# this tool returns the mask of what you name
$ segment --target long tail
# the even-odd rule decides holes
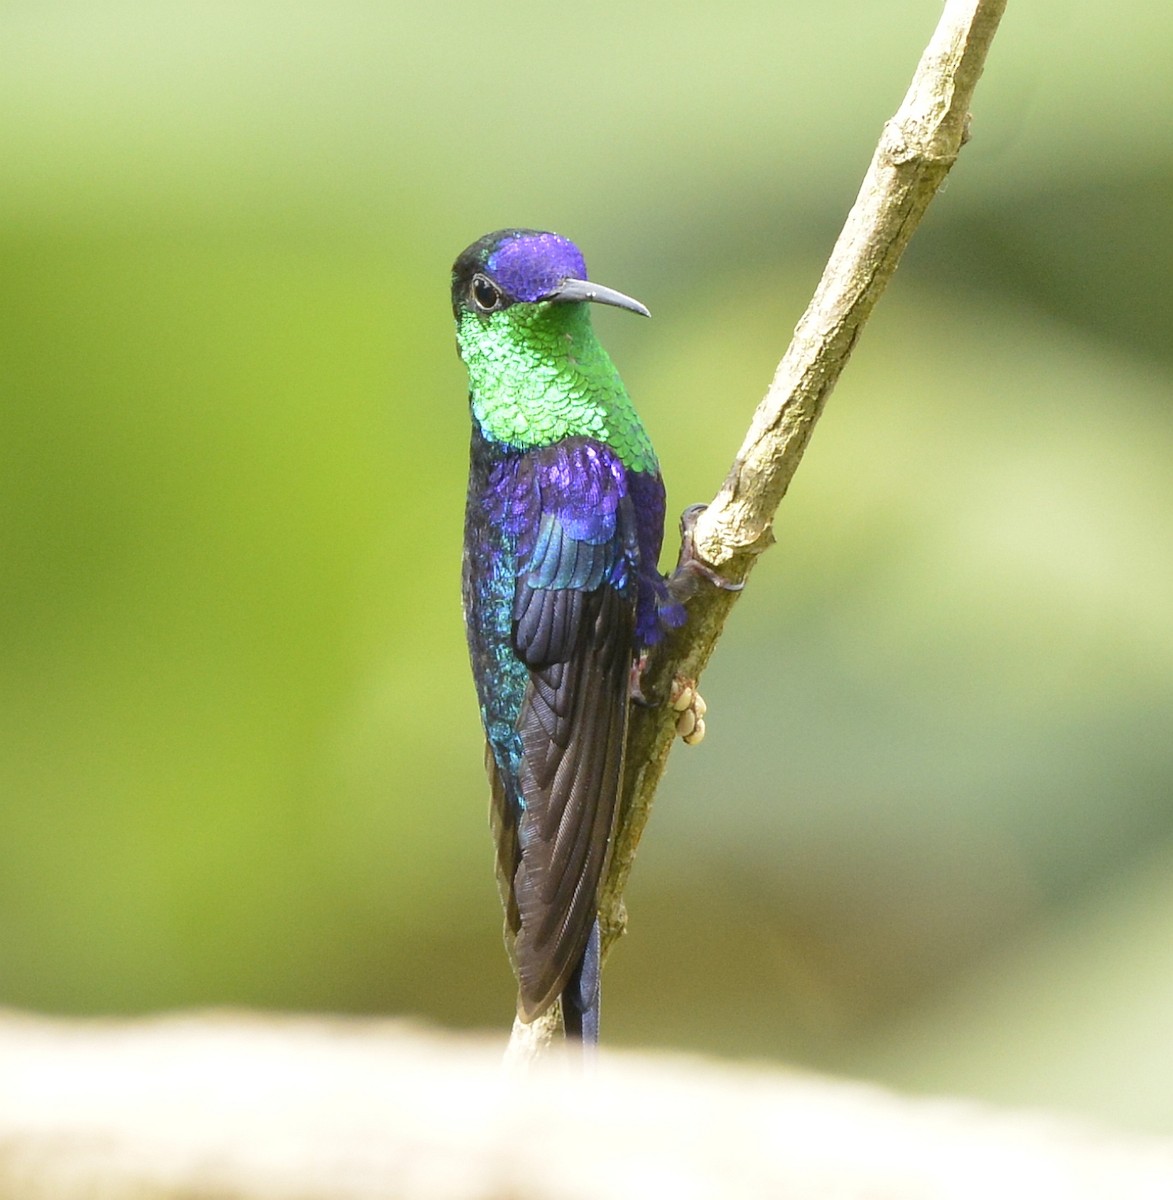
[[[597,918],[594,923],[582,958],[562,994],[562,1007],[566,1038],[581,1041],[588,1055],[598,1043],[601,993],[600,931]]]

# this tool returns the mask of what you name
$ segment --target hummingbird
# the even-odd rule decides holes
[[[606,305],[649,317],[648,308],[628,295],[590,281],[582,254],[574,243],[552,232],[513,228],[486,234],[459,255],[451,273],[457,349],[467,368],[472,429],[462,579],[466,633],[485,736],[498,879],[505,911],[505,937],[519,985],[518,1016],[529,1023],[561,999],[566,1035],[589,1044],[598,1039],[600,948],[598,903],[616,820],[631,702],[637,700],[640,656],[685,619],[686,588],[674,589],[658,568],[665,513],[665,492],[655,452],[618,372],[591,327],[591,305]],[[703,701],[673,699],[690,742],[704,736]]]

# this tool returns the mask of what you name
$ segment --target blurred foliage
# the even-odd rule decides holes
[[[895,109],[940,7],[920,0],[700,8],[594,2],[556,20],[548,4],[231,4],[9,3],[0,14],[1,545],[0,1002],[79,1014],[213,1003],[416,1013],[451,1024],[506,1026],[514,991],[500,943],[478,728],[460,628],[458,582],[467,423],[446,298],[449,262],[475,236],[506,223],[555,227],[583,244],[594,275],[647,301],[655,323],[597,318],[660,449],[673,511],[713,493],[812,287],[884,121]],[[1173,798],[1173,413],[1170,409],[1173,129],[1167,119],[1169,10],[1042,1],[1010,7],[976,99],[973,138],[858,349],[779,516],[779,546],[761,562],[704,683],[713,718],[703,751],[676,753],[630,889],[631,931],[609,968],[607,1036],[769,1056],[926,1087],[1064,1107],[1169,1131]]]

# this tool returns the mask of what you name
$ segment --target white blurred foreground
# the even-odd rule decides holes
[[[958,1100],[905,1098],[874,1087],[767,1068],[672,1056],[606,1052],[589,1078],[559,1064],[524,1079],[505,1078],[500,1067],[504,1039],[457,1037],[389,1021],[215,1013],[137,1020],[68,1021],[15,1014],[0,1016],[0,1194],[10,1200],[216,1196],[218,1200],[365,1200],[376,1197],[510,1198],[781,1196],[856,1198],[1100,1197],[1116,1199],[1173,1196],[1173,1141],[1127,1135],[1043,1114],[1002,1111]]]

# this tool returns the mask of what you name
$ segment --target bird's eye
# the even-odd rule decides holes
[[[483,312],[490,312],[500,307],[503,297],[501,290],[489,279],[485,275],[477,274],[473,279],[471,284],[470,293],[474,305]]]

